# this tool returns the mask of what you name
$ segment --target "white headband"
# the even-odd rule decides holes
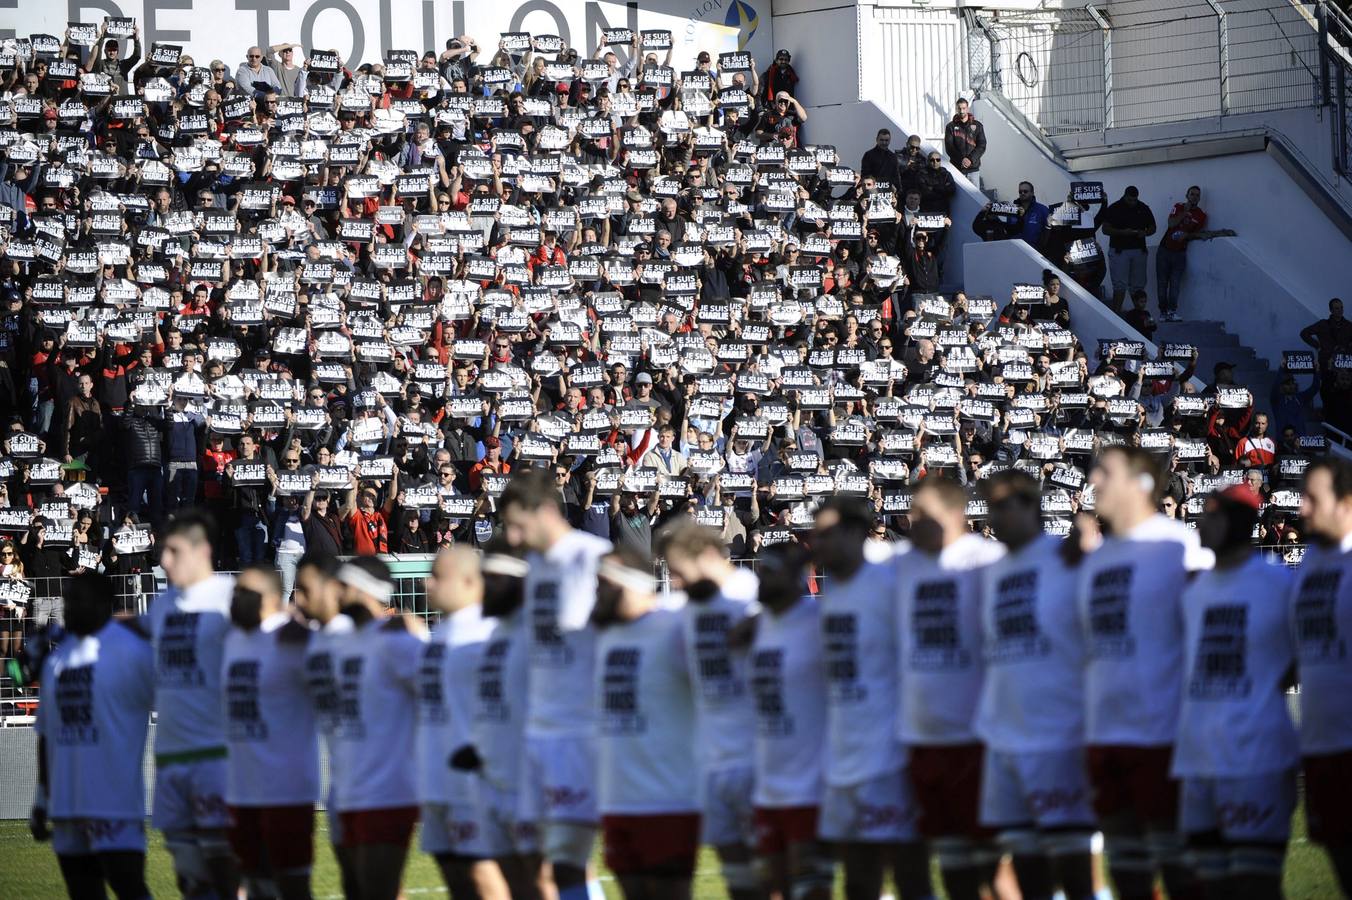
[[[388,605],[393,595],[393,585],[378,578],[351,564],[345,564],[340,567],[337,578],[340,582],[368,594],[382,604]]]
[[[529,571],[529,566],[523,559],[503,554],[493,554],[484,556],[481,567],[483,573],[523,578]]]
[[[600,564],[598,574],[618,586],[638,592],[650,594],[656,591],[656,582],[653,576],[649,573],[614,562],[605,561]]]

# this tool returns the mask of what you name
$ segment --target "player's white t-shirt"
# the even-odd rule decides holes
[[[305,669],[305,681],[317,731],[326,744],[330,744],[340,714],[337,669],[337,657],[343,642],[351,637],[354,631],[353,621],[346,615],[338,614],[313,632],[307,646],[304,663]]]
[[[480,655],[495,624],[493,619],[482,617],[482,606],[474,604],[445,617],[423,646],[418,672],[418,704],[417,761],[419,773],[419,798],[422,803],[451,804],[468,804],[473,802],[472,774],[450,768],[448,759],[455,749],[470,742]]]
[[[93,818],[142,820],[145,813],[145,788],[142,768],[149,718],[153,703],[154,653],[147,638],[123,622],[111,621],[92,636],[67,635],[44,662],[40,683],[41,700],[36,715],[36,728],[45,741],[49,788],[47,810],[52,819]]]
[[[1298,740],[1281,685],[1295,658],[1287,604],[1293,577],[1285,567],[1269,564],[1254,553],[1247,562],[1231,570],[1214,569],[1199,574],[1186,588],[1182,598],[1185,649],[1183,694],[1171,770],[1176,777],[1240,778],[1289,769],[1299,762]]]
[[[226,801],[236,806],[272,806],[310,804],[318,799],[320,785],[317,735],[314,712],[307,689],[305,663],[310,633],[284,610],[263,621],[257,629],[248,632],[232,627],[226,635],[222,666],[223,705],[226,722],[227,768]]]
[[[171,586],[155,598],[147,615],[156,656],[155,683],[157,718],[155,753],[161,755],[225,747],[224,724],[221,703],[221,664],[225,635],[231,626],[230,607],[235,579],[224,575],[213,575],[183,590]]]
[[[756,713],[754,805],[761,807],[778,808],[819,805],[823,790],[827,693],[817,599],[805,596],[780,616],[765,608],[760,616],[750,656],[750,675]]]
[[[609,626],[598,633],[595,695],[598,726],[598,797],[600,813],[625,815],[692,812],[697,809],[697,767],[690,742],[695,730],[694,702],[685,653],[682,618],[679,611],[656,609],[633,621]]]
[[[418,673],[423,640],[408,631],[401,618],[378,619],[359,626],[350,637],[342,641],[336,654],[339,716],[330,744],[334,784],[333,803],[339,812],[417,806],[416,730]]]
[[[884,562],[865,562],[850,579],[828,578],[819,596],[821,629],[828,702],[825,782],[833,786],[858,785],[886,772],[898,771],[905,759],[896,731],[897,701],[896,671],[895,568],[891,559]]]
[[[1077,595],[1085,645],[1086,744],[1154,746],[1172,744],[1176,729],[1183,660],[1182,623],[1179,601],[1189,572],[1210,568],[1212,555],[1201,548],[1194,530],[1157,513],[1123,536],[1111,536],[1082,562]]]
[[[1083,648],[1075,599],[1076,573],[1060,559],[1062,539],[1045,533],[1014,553],[1007,554],[981,571],[982,650],[986,668],[973,729],[990,748],[1007,753],[1038,753],[1082,746],[1084,739]]]
[[[595,601],[596,575],[600,557],[611,550],[609,542],[585,532],[574,529],[543,553],[526,557],[530,568],[524,579],[525,609],[530,651],[529,701],[526,734],[544,736],[591,736],[595,734],[593,669],[595,660],[595,632],[589,622]]]
[[[897,573],[896,593],[897,675],[901,689],[897,734],[907,745],[950,745],[971,743],[977,740],[972,724],[980,694],[984,667],[981,659],[980,569],[1004,555],[1003,545],[969,533],[932,556],[915,550],[897,558],[894,569]]]
[[[525,722],[529,658],[523,613],[519,611],[510,616],[499,618],[480,655],[475,678],[475,702],[472,728],[473,742],[484,763],[480,774],[500,791],[515,791],[518,787]]]
[[[727,631],[755,612],[758,580],[749,569],[737,568],[729,577],[717,596],[706,602],[686,602],[680,609],[684,624],[698,724],[696,746],[702,771],[710,771],[724,767],[750,765],[755,716],[747,678],[747,659],[744,651],[735,651],[728,646]]]
[[[1352,538],[1351,534],[1338,545],[1327,547],[1309,545],[1298,571],[1291,599],[1291,618],[1299,671],[1301,713],[1300,722],[1301,751],[1308,755],[1330,754],[1352,749],[1352,649],[1348,646],[1352,631]]]

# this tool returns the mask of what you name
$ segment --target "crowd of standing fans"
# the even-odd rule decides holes
[[[829,144],[804,142],[809,114],[786,50],[764,69],[748,54],[699,52],[690,68],[674,64],[670,34],[610,30],[593,60],[548,35],[503,34],[495,49],[459,35],[441,49],[348,66],[338,53],[294,44],[249,48],[241,61],[195,60],[176,45],[142,47],[134,20],[116,19],[0,43],[0,657],[59,610],[61,577],[95,569],[111,575],[129,607],[152,592],[158,535],[169,513],[199,502],[220,522],[215,563],[226,570],[266,561],[279,567],[288,598],[298,562],[309,551],[343,556],[480,548],[503,534],[499,501],[511,472],[543,466],[553,474],[573,527],[647,554],[662,524],[689,515],[717,530],[738,559],[754,556],[809,529],[813,505],[832,494],[860,496],[886,538],[905,537],[914,486],[927,473],[971,486],[1007,467],[1031,472],[1043,485],[1049,529],[1065,533],[1075,515],[1093,508],[1092,461],[1108,445],[1142,446],[1159,455],[1169,473],[1163,508],[1194,524],[1208,492],[1243,481],[1265,498],[1256,537],[1266,544],[1302,543],[1295,499],[1308,461],[1324,451],[1298,372],[1317,370],[1326,411],[1352,388],[1341,317],[1319,324],[1317,367],[1296,368],[1271,397],[1252,397],[1224,363],[1194,379],[1196,349],[1176,343],[1148,359],[1143,344],[1080,345],[1058,274],[1011,287],[1009,297],[974,297],[954,289],[943,265],[956,172],[975,180],[987,143],[964,98],[938,147],[909,135],[899,151],[886,129],[855,169]],[[1049,209],[1024,185],[1017,202],[985,209],[974,227],[990,239],[1025,239],[1074,279],[1096,285],[1111,270],[1114,308],[1149,337],[1144,239],[1156,230],[1151,213],[1131,188],[1111,205],[1084,184]],[[1187,241],[1210,234],[1195,191],[1172,210],[1158,255],[1165,318],[1175,310]],[[978,502],[972,526],[990,530]]]

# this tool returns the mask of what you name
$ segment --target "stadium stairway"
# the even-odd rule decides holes
[[[1251,348],[1243,344],[1239,338],[1227,331],[1220,321],[1195,320],[1175,322],[1159,322],[1155,337],[1157,344],[1184,343],[1198,348],[1197,377],[1209,384],[1213,380],[1214,366],[1221,361],[1233,364],[1235,382],[1246,387],[1253,393],[1256,410],[1266,410],[1271,389],[1280,375]]]

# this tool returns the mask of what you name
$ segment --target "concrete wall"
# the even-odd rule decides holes
[[[1293,340],[1300,327],[1326,315],[1328,298],[1347,295],[1352,277],[1352,244],[1318,209],[1272,157],[1262,152],[1081,172],[1072,175],[1020,134],[988,104],[977,102],[977,113],[986,127],[990,148],[983,162],[983,178],[1004,197],[1012,197],[1020,179],[1032,180],[1043,203],[1062,199],[1071,180],[1100,180],[1110,198],[1117,198],[1128,183],[1136,185],[1162,227],[1170,209],[1193,183],[1203,187],[1203,204],[1213,228],[1233,228],[1238,239],[1196,243],[1189,249],[1191,269],[1185,279],[1180,310],[1185,318],[1216,319],[1271,361],[1273,352],[1298,346]],[[1321,127],[1312,110],[1293,110],[1274,117],[1284,132],[1294,131],[1306,137]],[[1151,298],[1156,297],[1153,262],[1148,268]],[[1298,150],[1309,156],[1319,149],[1303,141]],[[1347,188],[1345,181],[1333,186]]]

